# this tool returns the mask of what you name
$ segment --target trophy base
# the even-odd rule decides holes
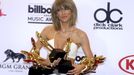
[[[74,67],[72,65],[70,60],[62,60],[57,67],[59,73],[66,73],[70,70],[74,69]]]
[[[29,68],[29,70],[28,75],[48,75],[53,74],[54,69],[45,69],[41,67],[37,66],[33,66]]]
[[[69,60],[64,59],[64,58],[66,54],[66,52],[60,49],[56,49],[52,50],[49,56],[50,62],[54,62],[52,61],[59,59],[57,58],[61,58],[61,60],[58,65],[57,65],[55,69],[57,69],[59,73],[65,73],[65,74],[70,70],[74,69],[74,67],[72,65],[71,61]]]
[[[53,50],[52,50],[49,56],[50,62],[54,62],[53,61],[58,59],[59,58],[64,59],[64,57],[66,54],[66,52],[60,49],[55,49]]]

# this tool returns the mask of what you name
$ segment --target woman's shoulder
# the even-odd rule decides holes
[[[44,28],[42,31],[43,34],[47,34],[55,32],[55,29],[53,25],[49,25],[45,27]]]
[[[55,30],[53,25],[49,25],[45,27],[44,27],[43,31],[54,31]]]
[[[50,39],[54,34],[52,33],[55,33],[55,29],[53,25],[48,25],[50,26],[46,26],[42,31],[41,33],[44,37],[45,36]]]
[[[72,34],[72,40],[77,43],[81,43],[83,40],[83,39],[87,38],[87,36],[86,32],[80,29],[75,27]]]
[[[80,35],[81,36],[86,36],[87,35],[86,32],[76,27],[74,29],[76,34]]]

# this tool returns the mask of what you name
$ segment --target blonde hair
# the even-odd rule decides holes
[[[61,28],[60,22],[57,16],[57,12],[62,9],[65,8],[63,9],[67,9],[71,10],[72,14],[72,15],[70,19],[69,24],[70,26],[74,26],[76,24],[77,16],[77,9],[74,2],[72,1],[74,0],[55,0],[55,1],[52,6],[52,19],[54,26],[56,30],[60,30]]]

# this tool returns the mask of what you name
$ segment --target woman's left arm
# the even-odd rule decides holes
[[[86,33],[84,32],[80,32],[80,39],[79,37],[80,41],[80,44],[83,50],[86,57],[90,59],[94,57],[93,56],[90,46],[89,40]],[[68,71],[68,74],[72,74],[79,75],[85,67],[85,65],[83,64],[75,64],[72,66],[76,67],[72,70]]]
[[[93,58],[93,54],[91,50],[89,40],[86,33],[84,32],[83,31],[80,37],[81,39],[81,46],[84,52],[85,56],[89,58]]]

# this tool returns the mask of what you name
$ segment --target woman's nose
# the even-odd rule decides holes
[[[62,14],[65,14],[65,10],[63,8],[61,11]]]

